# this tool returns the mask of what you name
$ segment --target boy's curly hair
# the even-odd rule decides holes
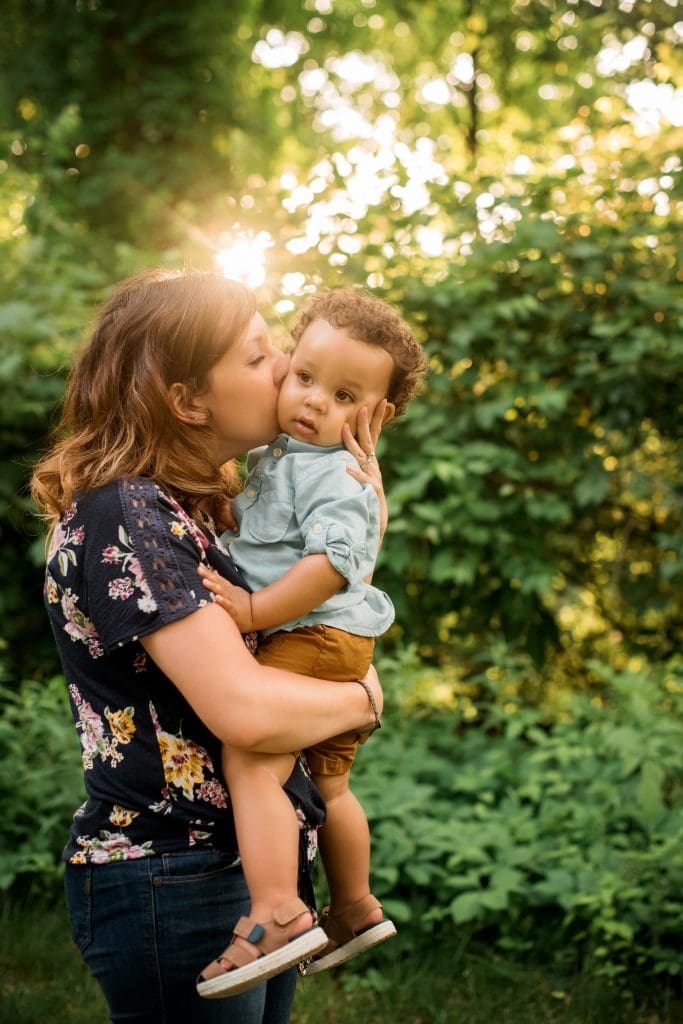
[[[395,405],[395,416],[402,415],[409,402],[420,389],[423,383],[427,362],[424,352],[413,336],[411,330],[395,309],[385,302],[360,289],[342,288],[317,293],[301,310],[291,333],[297,343],[308,325],[318,319],[326,321],[335,328],[345,330],[354,339],[380,347],[389,353],[395,363],[386,398]]]

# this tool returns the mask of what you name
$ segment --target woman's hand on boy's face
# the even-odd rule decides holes
[[[198,571],[202,579],[203,586],[213,594],[216,603],[231,615],[241,633],[247,633],[253,630],[250,599],[248,593],[240,587],[236,587],[214,570],[200,563]]]
[[[358,461],[358,467],[351,466],[347,467],[347,472],[360,483],[372,485],[377,495],[380,508],[380,535],[383,536],[388,520],[388,514],[380,467],[375,454],[375,447],[380,435],[388,402],[384,399],[377,406],[370,418],[366,407],[359,411],[357,421],[357,435],[354,437],[347,423],[342,430],[342,440],[347,449]]]
[[[342,431],[342,439],[347,449],[357,460],[361,469],[366,469],[370,461],[375,459],[375,448],[381,432],[388,404],[386,399],[382,399],[373,410],[372,417],[370,417],[367,407],[363,407],[358,411],[356,426],[356,436],[353,435],[348,424],[344,424]]]

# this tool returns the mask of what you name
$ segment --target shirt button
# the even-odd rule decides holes
[[[277,458],[278,458],[283,455],[283,450],[279,447],[278,447],[273,450],[273,455]]]
[[[317,534],[321,533],[323,528],[321,524],[320,523],[316,523],[313,527],[313,531]]]
[[[249,488],[246,493],[247,493],[247,497],[251,498],[255,497],[256,493],[256,492],[253,488]]]

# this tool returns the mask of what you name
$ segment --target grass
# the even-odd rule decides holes
[[[682,1024],[683,1005],[673,1008],[638,1006],[631,995],[621,994],[603,981],[586,976],[567,980],[549,970],[528,967],[495,957],[483,951],[456,953],[435,949],[429,956],[393,964],[388,960],[383,976],[373,967],[361,974],[349,971],[327,976],[324,984],[303,981],[296,1000],[293,1024],[385,1024],[570,1024]]]
[[[5,903],[0,914],[0,1023],[8,1024],[105,1024],[109,1020],[105,1004],[96,984],[84,968],[70,937],[63,905],[26,905]]]
[[[482,951],[465,950],[454,945],[452,949],[438,947],[421,957],[397,961],[387,945],[384,954],[366,958],[363,971],[349,968],[300,982],[291,1024],[415,1024],[676,1024],[683,1019],[683,1004],[666,1000],[661,987],[653,982],[650,1000],[620,994],[601,980],[582,975],[569,980],[550,969],[519,965]],[[108,1017],[103,999],[71,943],[63,907],[30,903],[5,903],[0,914],[0,1022],[10,1024],[106,1024]]]

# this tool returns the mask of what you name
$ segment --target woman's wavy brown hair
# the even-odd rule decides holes
[[[245,331],[257,308],[253,294],[240,284],[211,273],[153,270],[144,271],[120,284],[102,310],[90,340],[73,367],[67,385],[62,414],[50,448],[35,468],[31,488],[33,500],[51,525],[70,507],[75,495],[126,476],[141,476],[153,480],[192,514],[202,510],[220,521],[223,501],[237,490],[234,464],[218,465],[211,423],[185,423],[176,416],[169,392],[174,382],[184,386],[191,397],[205,390],[208,372]]]

